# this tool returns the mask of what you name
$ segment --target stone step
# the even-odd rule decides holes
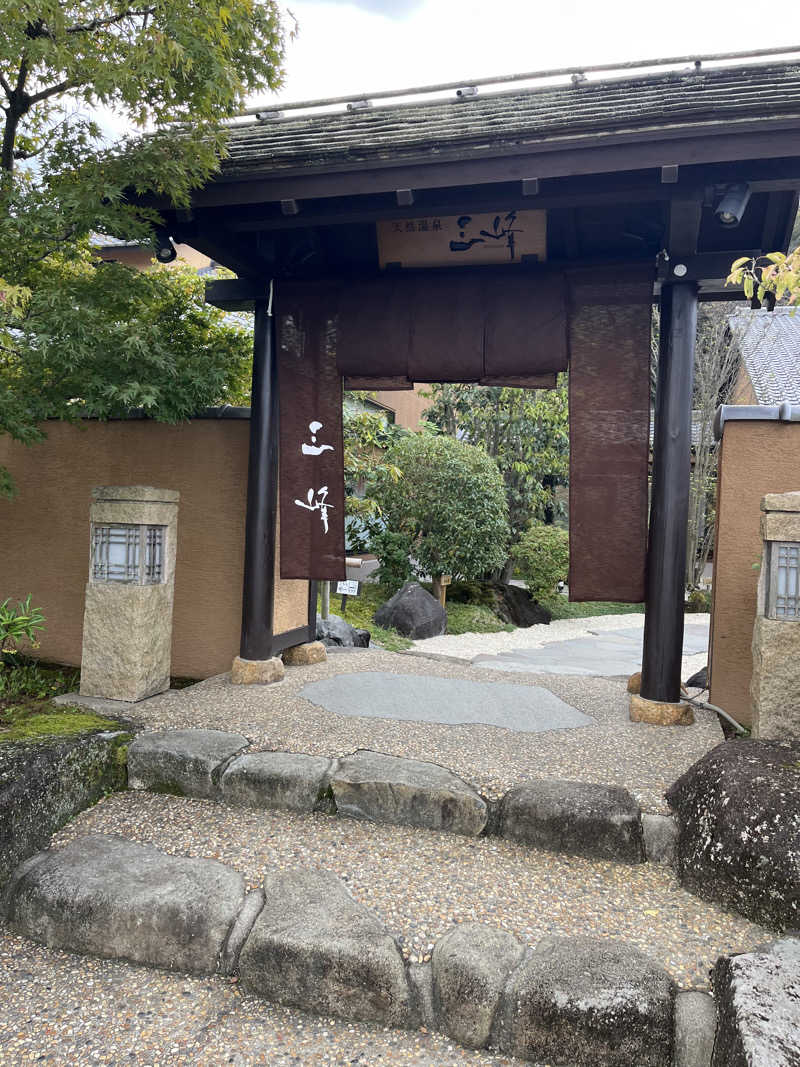
[[[129,748],[129,784],[130,788],[223,800],[231,804],[260,809],[283,809],[298,812],[318,811],[374,821],[477,836],[491,833],[534,847],[626,863],[672,862],[676,829],[670,816],[643,815],[633,796],[623,788],[560,780],[530,781],[513,788],[498,802],[482,796],[463,779],[437,764],[363,750],[339,759],[284,752],[244,752],[247,742],[241,735],[209,730],[179,730],[140,734]]]
[[[245,991],[281,1004],[346,1019],[404,1028],[425,1026],[471,1048],[494,1048],[532,1062],[591,1067],[671,1067],[673,1050],[688,1044],[673,1030],[685,1013],[675,1011],[676,990],[670,975],[640,950],[620,941],[584,937],[547,937],[534,946],[525,946],[508,932],[475,923],[462,924],[437,941],[429,964],[405,964],[395,941],[371,911],[354,900],[342,882],[330,872],[297,869],[268,871],[262,891],[246,894],[242,876],[214,860],[174,857],[118,837],[95,835],[34,856],[14,873],[4,899],[5,917],[12,930],[53,947],[189,972],[238,974]],[[675,1061],[679,1067],[708,1067],[697,1058]]]

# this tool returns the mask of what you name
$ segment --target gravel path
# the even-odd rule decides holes
[[[355,897],[374,910],[392,934],[400,938],[405,956],[415,962],[428,961],[434,942],[457,922],[478,921],[509,930],[531,945],[547,934],[583,933],[604,937],[618,937],[636,945],[666,967],[682,987],[707,987],[709,970],[719,954],[745,951],[767,938],[767,931],[684,892],[669,868],[653,864],[631,866],[536,851],[495,838],[474,839],[419,829],[379,825],[323,816],[244,810],[209,801],[131,792],[111,796],[76,819],[53,839],[56,845],[90,832],[118,833],[172,853],[215,858],[241,871],[252,889],[260,885],[268,869],[310,867],[333,871],[342,878]]]
[[[520,1061],[496,1055],[466,1051],[439,1034],[397,1031],[306,1015],[242,995],[235,981],[218,978],[202,978],[166,973],[115,961],[86,958],[49,950],[0,929],[0,1067],[39,1063],[72,1067],[100,1064],[166,1067],[264,1064],[270,1067],[382,1067],[386,1065],[429,1067],[510,1067]]]
[[[459,774],[487,795],[497,796],[524,779],[554,777],[627,786],[646,810],[664,811],[664,790],[692,764],[723,739],[715,714],[698,710],[696,724],[690,727],[661,727],[629,722],[629,699],[621,680],[480,670],[469,665],[369,650],[330,656],[327,663],[287,669],[285,681],[269,686],[233,686],[226,675],[134,705],[126,714],[146,729],[202,727],[239,731],[249,738],[254,749],[270,749],[340,756],[362,748],[437,762]],[[542,686],[594,720],[594,725],[531,734],[481,724],[457,725],[339,715],[304,699],[299,693],[308,682],[361,671],[382,671],[396,674],[472,680],[483,684],[506,683]]]

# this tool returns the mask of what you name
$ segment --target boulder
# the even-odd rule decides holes
[[[248,739],[242,735],[222,731],[201,729],[155,731],[140,734],[128,750],[128,783],[130,788],[195,797],[214,799],[219,796],[219,780],[227,762],[249,745]]]
[[[798,928],[800,923],[800,743],[785,744],[747,739],[724,741],[686,771],[667,791],[666,798],[678,821],[677,868],[681,883],[697,895],[737,911],[760,924],[782,928]]]
[[[706,665],[689,678],[684,684],[686,688],[697,688],[703,690],[708,689],[708,667]]]
[[[272,684],[283,680],[285,673],[284,662],[279,656],[273,657],[263,660],[249,660],[236,656],[233,661],[231,673],[231,684],[236,685],[257,685]]]
[[[54,948],[199,974],[210,974],[220,970],[225,943],[246,897],[243,876],[216,861],[165,855],[154,848],[114,836],[90,835],[59,849],[41,852],[19,867],[10,880],[5,899],[6,921],[16,932]]]
[[[432,953],[433,1000],[437,1013],[437,1025],[454,1040],[467,1047],[479,1049],[488,1046],[504,988],[511,973],[523,957],[524,949],[514,936],[505,931],[476,923],[464,923],[456,927],[437,942]]]
[[[93,805],[109,792],[124,789],[126,784],[126,748],[132,736],[128,733],[112,731],[72,737],[54,737],[35,742],[3,743],[0,747],[0,891],[20,863],[48,845],[51,835],[81,811]]]
[[[326,661],[327,657],[326,647],[321,641],[313,641],[304,643],[285,649],[282,654],[283,663],[287,666],[304,666]]]
[[[370,631],[355,628],[344,619],[334,614],[330,614],[328,618],[324,619],[318,616],[316,626],[316,640],[327,646],[354,647],[368,647],[370,643]]]
[[[228,765],[221,778],[220,785],[222,797],[229,804],[259,809],[284,809],[297,812],[312,812],[320,799],[327,785],[327,775],[331,765],[331,759],[311,755],[282,752],[253,752],[241,755]]]
[[[407,1026],[410,1021],[410,997],[404,966],[398,947],[372,912],[354,900],[337,877],[327,871],[291,870],[269,873],[264,884],[266,903],[241,954],[239,966],[242,985],[246,991],[290,1007],[356,1021],[369,1021],[392,1026]]]
[[[382,627],[396,629],[400,634],[415,640],[438,636],[445,633],[447,621],[446,612],[438,600],[424,589],[416,582],[408,582],[375,612],[375,623]]]
[[[331,774],[330,783],[338,813],[360,819],[441,830],[472,836],[480,835],[486,825],[488,814],[486,803],[472,787],[450,771],[431,763],[362,750],[340,760]]]
[[[515,972],[504,994],[500,1045],[503,1051],[528,1061],[576,1067],[669,1067],[671,1062],[674,988],[670,975],[637,949],[620,942],[582,937],[549,937],[540,942]]]
[[[590,857],[637,864],[644,860],[642,830],[639,806],[625,788],[572,781],[544,779],[530,782],[513,788],[503,797],[500,806],[498,833],[505,838],[538,848],[554,851],[563,851]]]
[[[537,602],[526,588],[504,583],[493,583],[491,587],[495,596],[495,612],[503,621],[511,623],[518,627],[525,628],[538,624],[549,624],[552,620],[552,613]]]
[[[713,1067],[796,1067],[800,1062],[800,937],[790,937],[751,953],[720,958],[715,967],[712,980],[719,1018],[712,1062]]]

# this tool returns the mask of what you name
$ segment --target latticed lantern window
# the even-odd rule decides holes
[[[92,579],[96,582],[116,582],[145,585],[161,584],[164,580],[164,546],[165,526],[129,524],[105,525],[94,524],[92,531]]]
[[[767,603],[767,616],[776,619],[800,619],[800,542],[777,542],[770,542],[769,559],[769,593]]]

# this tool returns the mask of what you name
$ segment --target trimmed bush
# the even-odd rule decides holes
[[[532,523],[511,553],[521,578],[525,581],[532,596],[537,599],[547,598],[555,591],[559,581],[566,581],[568,576],[569,556],[569,536],[566,530],[557,526]]]

